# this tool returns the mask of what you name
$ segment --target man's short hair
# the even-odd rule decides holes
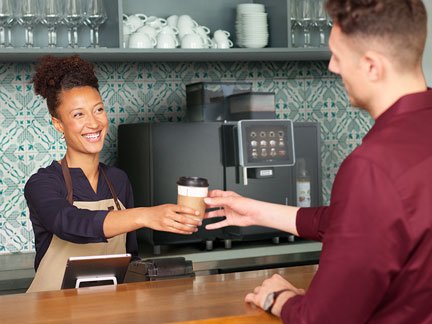
[[[393,59],[397,60],[401,66],[411,67],[421,62],[426,40],[427,32],[427,16],[426,9],[422,0],[327,0],[326,5],[326,9],[333,22],[339,26],[344,34],[356,38],[369,40],[374,38],[388,50]]]

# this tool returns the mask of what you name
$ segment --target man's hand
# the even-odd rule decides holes
[[[279,275],[275,273],[271,278],[264,280],[261,286],[256,287],[252,293],[247,294],[245,298],[245,302],[252,303],[261,308],[263,308],[266,297],[271,293],[279,290],[288,289],[287,291],[280,294],[277,298],[272,308],[272,314],[273,314],[279,317],[283,306],[288,299],[293,297],[297,295],[304,295],[305,291],[302,289],[298,289]]]

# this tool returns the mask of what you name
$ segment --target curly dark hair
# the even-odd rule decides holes
[[[327,0],[326,5],[326,9],[329,15],[336,24],[341,28],[342,32],[348,35],[364,37],[371,37],[386,41],[385,46],[391,45],[394,55],[398,56],[401,61],[409,60],[408,63],[421,60],[426,40],[427,32],[427,15],[423,0]]]
[[[78,87],[89,86],[94,88],[99,91],[98,79],[95,76],[93,64],[82,59],[77,55],[66,57],[61,57],[45,56],[40,59],[40,62],[36,68],[36,71],[32,79],[34,86],[34,90],[36,94],[40,95],[46,99],[49,112],[53,117],[57,117],[57,109],[60,103],[59,100],[59,96],[62,91]]]

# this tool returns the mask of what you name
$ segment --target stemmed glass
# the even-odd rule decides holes
[[[48,47],[57,47],[57,25],[61,23],[63,19],[63,11],[62,2],[57,0],[44,0],[44,11],[42,15],[41,23],[48,27]]]
[[[310,29],[312,26],[312,18],[311,20],[312,12],[312,0],[295,0],[296,6],[296,10],[297,19],[296,19],[298,23],[301,27],[303,31],[304,38],[304,42],[303,46],[306,47],[310,47],[311,45],[311,33]]]
[[[17,16],[17,20],[19,24],[25,27],[25,47],[34,47],[33,34],[33,28],[35,24],[39,22],[40,16],[37,1],[35,0],[22,0],[18,2],[19,7]]]
[[[10,34],[10,27],[12,23],[13,19],[12,1],[10,0],[0,0],[0,47],[2,48],[6,47],[11,43]],[[6,36],[7,34],[7,38],[6,40]]]
[[[105,8],[102,0],[88,0],[87,4],[86,13],[85,24],[90,27],[90,46],[99,47],[99,27],[107,20],[107,16]]]
[[[326,46],[325,28],[328,26],[328,18],[324,8],[325,0],[314,0],[313,13],[313,25],[318,29],[319,33],[319,46],[322,47]]]
[[[82,0],[65,0],[65,7],[64,16],[65,14],[64,22],[68,29],[68,47],[78,47],[78,27],[83,23],[84,19],[84,12],[83,7]]]
[[[299,45],[298,33],[301,28],[301,27],[297,20],[298,19],[298,15],[297,10],[298,10],[298,6],[295,0],[291,0],[290,3],[290,9],[291,39],[291,46],[294,47],[298,47]]]

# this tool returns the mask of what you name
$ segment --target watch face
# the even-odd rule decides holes
[[[272,292],[268,294],[264,302],[263,307],[264,310],[267,311],[270,309],[273,304],[274,300],[274,292]]]

